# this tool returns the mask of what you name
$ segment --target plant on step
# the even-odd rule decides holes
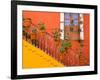
[[[60,33],[59,29],[55,29],[53,33],[53,37],[55,41],[58,41],[60,38]]]
[[[36,39],[37,28],[36,30],[36,28],[32,28],[31,37],[31,39]]]
[[[62,62],[65,55],[65,50],[64,46],[61,45],[60,50],[59,48],[60,54],[60,59]]]
[[[60,50],[60,53],[64,53],[65,51],[65,49],[62,45],[59,50]]]
[[[35,29],[34,27],[32,30],[32,33],[36,33],[37,31],[36,27]]]
[[[36,47],[36,41],[37,39],[36,40],[37,30],[34,26],[31,31],[30,36],[32,44],[34,44]]]
[[[71,48],[72,45],[71,42],[67,41],[62,41],[62,45],[65,49],[67,53],[68,51],[68,49]]]
[[[39,26],[40,31],[43,33],[45,32],[46,28],[45,24],[41,22],[41,23],[38,24]]]
[[[62,61],[64,57],[67,52],[68,48],[70,48],[72,46],[71,42],[63,40],[61,45],[59,49],[60,53],[60,60]]]
[[[59,44],[60,38],[60,30],[59,29],[55,29],[54,32],[52,32],[54,40],[57,44]]]

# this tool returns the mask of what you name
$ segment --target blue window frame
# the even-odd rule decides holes
[[[64,26],[78,26],[78,15],[79,17],[78,13],[64,13]],[[73,20],[71,20],[72,17]]]

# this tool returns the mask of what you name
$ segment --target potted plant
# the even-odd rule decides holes
[[[60,61],[63,61],[65,54],[65,50],[64,46],[61,45],[60,50],[59,48],[60,52]]]
[[[56,44],[57,45],[59,45],[60,41],[60,31],[58,29],[54,29],[56,30],[53,32],[53,37]]]
[[[32,44],[35,44],[36,47],[36,41],[37,29],[35,28],[33,28],[31,34],[30,33]]]
[[[71,42],[67,41],[63,41],[62,44],[62,45],[65,49],[67,54],[69,48],[72,46]]]
[[[45,26],[45,25],[46,24],[42,23],[37,24],[39,25],[39,28],[41,32],[41,34],[44,34],[46,29]]]
[[[59,50],[60,50],[60,60],[63,61],[63,59],[66,53],[68,53],[68,47],[69,49],[72,45],[71,46],[71,42],[66,41],[62,41],[62,42],[61,46]]]
[[[37,29],[35,28],[32,29],[31,37],[34,39],[36,39],[36,37]]]

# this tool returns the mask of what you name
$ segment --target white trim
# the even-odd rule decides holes
[[[61,35],[60,39],[64,40],[64,13],[60,13],[60,30],[61,30],[63,31],[59,33],[61,33]]]
[[[80,25],[80,31],[81,29],[80,35],[80,39],[83,40],[84,40],[84,28],[83,30],[84,27],[83,22],[84,24],[83,15],[84,14],[80,14],[80,20],[82,23]]]

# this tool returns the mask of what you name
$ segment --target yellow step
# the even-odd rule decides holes
[[[44,52],[38,48],[37,48],[29,43],[27,41],[23,40],[23,52],[22,56],[23,54],[23,59],[22,64],[23,62],[23,68],[46,68],[59,67],[64,67],[64,65],[59,62]]]

